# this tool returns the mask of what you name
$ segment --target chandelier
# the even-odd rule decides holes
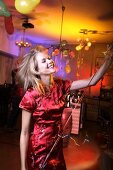
[[[74,48],[78,51],[79,51],[83,49],[83,47],[85,51],[86,49],[86,51],[90,49],[88,48],[90,48],[92,44],[90,40],[89,42],[89,38],[85,38],[87,39],[82,39],[78,42],[80,43]]]
[[[67,40],[63,40],[62,37],[63,27],[64,17],[64,13],[66,8],[62,3],[62,8],[61,6],[62,12],[61,27],[60,31],[59,44],[53,45],[50,46],[51,49],[52,47],[52,54],[50,55],[54,56],[58,56],[59,54],[63,57],[71,57],[71,58],[75,57],[75,52],[70,49],[68,44]]]
[[[15,44],[21,48],[22,47],[26,47],[24,48],[28,47],[31,47],[31,43],[30,43],[26,41],[25,40],[25,29],[23,29],[23,36],[21,40],[22,41],[16,41]]]
[[[83,37],[82,38],[78,40],[77,45],[75,48],[78,52],[79,51],[83,49],[87,51],[88,51],[92,44],[88,37],[85,37],[85,35],[87,35],[89,31],[86,29],[80,29],[79,33],[82,33]],[[91,31],[91,30],[90,29],[90,31]]]
[[[14,61],[14,67],[13,65],[14,69],[18,69],[18,67],[22,60],[25,53],[25,48],[30,47],[31,47],[32,44],[26,41],[25,40],[25,29],[23,29],[23,35],[20,41],[15,41],[15,46],[16,44],[19,48],[19,52],[18,56]]]
[[[16,41],[15,44],[20,47],[31,47],[31,44],[27,42],[25,42],[21,40],[20,42]]]
[[[69,45],[67,41],[68,40],[63,40],[62,37],[63,27],[64,17],[64,13],[66,8],[62,3],[62,14],[61,25],[60,36],[59,40],[59,44],[55,45],[51,45],[50,48],[52,48],[52,52],[51,56],[58,56],[60,54],[62,57],[67,58],[65,57],[74,58],[76,54],[76,51],[79,51],[83,49],[87,51],[88,51],[92,44],[88,37],[86,38],[84,37],[86,33],[87,34],[88,34],[88,30],[86,29],[80,29],[79,33],[82,33],[83,35],[84,36],[80,39],[79,40],[75,45],[74,43],[73,49],[69,47]]]

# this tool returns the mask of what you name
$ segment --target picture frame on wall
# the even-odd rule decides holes
[[[95,72],[100,68],[103,63],[104,63],[105,59],[104,57],[96,57],[95,62]],[[109,76],[113,76],[113,61],[112,63],[107,71],[105,75]]]

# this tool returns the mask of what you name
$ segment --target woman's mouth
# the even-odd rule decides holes
[[[54,68],[54,62],[50,62],[52,63],[48,64],[47,68]]]

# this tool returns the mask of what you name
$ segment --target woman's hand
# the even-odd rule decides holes
[[[104,53],[106,61],[108,59],[109,59],[113,60],[113,43],[112,43],[108,45],[107,44],[107,49]]]

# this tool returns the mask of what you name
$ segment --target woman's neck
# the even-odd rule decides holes
[[[42,83],[46,86],[49,86],[53,84],[53,76],[51,75],[41,75],[41,79]]]

